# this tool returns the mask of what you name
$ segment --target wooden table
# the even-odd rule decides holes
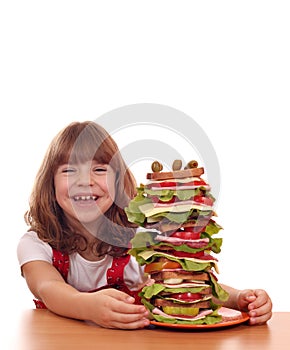
[[[148,329],[136,330],[114,330],[101,328],[95,325],[80,321],[60,317],[46,310],[24,310],[15,326],[15,333],[8,349],[27,350],[70,350],[79,349],[83,350],[92,349],[144,350],[167,349],[178,350],[195,349],[202,350],[206,349],[215,350],[247,350],[251,349],[256,350],[290,349],[290,312],[276,312],[266,326],[250,326],[246,324],[212,330],[192,331],[166,329],[153,327]]]

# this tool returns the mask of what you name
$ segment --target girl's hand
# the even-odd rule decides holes
[[[264,324],[271,318],[272,314],[272,304],[271,300],[265,290],[259,289],[253,290],[247,289],[239,292],[237,300],[237,304],[240,310],[248,313],[250,317],[249,324],[252,325],[259,325]]]
[[[148,315],[149,313],[143,305],[134,305],[134,298],[123,292],[113,289],[106,289],[91,293],[86,293],[87,300],[85,302],[90,314],[88,319],[103,327],[109,328],[130,329],[142,328],[149,325]]]

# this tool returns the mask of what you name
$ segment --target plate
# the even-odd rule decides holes
[[[177,329],[192,330],[200,330],[221,329],[219,328],[229,327],[241,324],[246,322],[249,320],[249,316],[247,313],[234,310],[222,307],[219,311],[219,314],[224,318],[221,322],[213,324],[204,324],[206,325],[198,324],[175,324],[159,322],[154,320],[150,321],[151,325],[160,327]]]

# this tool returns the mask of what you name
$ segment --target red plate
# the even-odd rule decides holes
[[[219,314],[222,315],[223,319],[221,322],[214,324],[205,325],[197,324],[174,324],[155,321],[154,320],[150,321],[151,324],[155,326],[169,328],[194,330],[213,329],[228,327],[241,324],[244,323],[249,320],[249,317],[247,313],[229,309],[223,307],[219,310]]]

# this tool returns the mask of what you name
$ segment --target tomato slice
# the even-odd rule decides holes
[[[187,186],[207,186],[207,184],[204,180],[200,179],[198,180],[196,180],[184,183],[182,182],[183,183],[176,181],[165,181],[157,183],[152,183],[147,185],[148,188],[157,187],[161,187],[159,188],[166,187],[173,187],[180,186],[178,187]]]
[[[215,201],[211,198],[198,195],[193,197],[193,200],[197,203],[203,204],[208,206],[212,206],[214,202]]]
[[[146,273],[150,273],[154,271],[160,271],[164,269],[176,269],[181,268],[181,265],[177,262],[172,261],[168,260],[169,261],[161,262],[153,262],[147,265],[146,265],[144,270]]]
[[[172,237],[178,238],[186,240],[193,240],[200,239],[201,232],[194,232],[192,227],[191,229],[190,227],[191,231],[178,231],[174,232],[171,236]]]
[[[177,185],[184,186],[207,186],[207,184],[204,180],[200,179],[200,180],[197,181],[197,180],[185,183],[181,183]]]
[[[155,187],[175,187],[177,186],[177,182],[169,181],[165,181],[167,182],[153,183],[147,185],[148,188]]]
[[[172,298],[183,301],[191,302],[202,299],[202,294],[198,293],[192,293],[188,292],[186,293],[174,293],[170,295],[170,298]]]
[[[182,257],[187,258],[185,257],[192,258],[198,258],[196,259],[204,257],[204,251],[199,251],[201,252],[194,253],[179,251],[175,250],[177,251],[172,251],[172,254],[177,257],[181,257],[182,259]]]

